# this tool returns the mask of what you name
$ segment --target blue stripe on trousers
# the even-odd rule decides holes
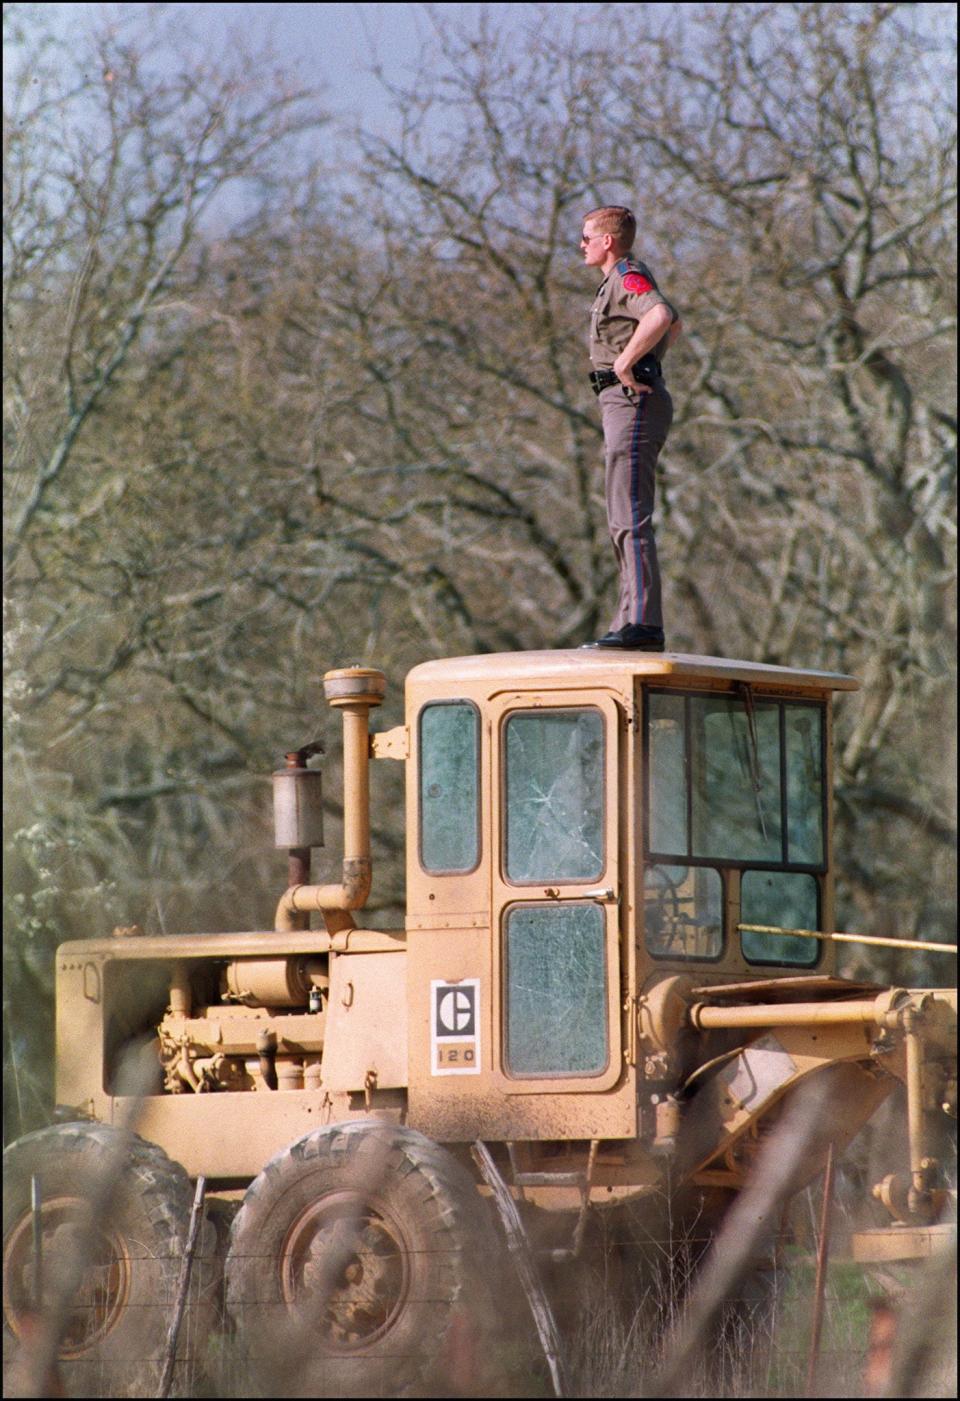
[[[631,440],[631,463],[630,496],[634,560],[636,576],[638,605],[635,624],[643,624],[645,602],[639,507],[639,475],[640,471],[639,444],[642,415],[646,395],[641,395],[637,406],[635,422]]]

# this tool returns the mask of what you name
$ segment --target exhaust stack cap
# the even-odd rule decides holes
[[[378,706],[382,703],[386,688],[386,679],[383,673],[376,669],[356,666],[326,672],[323,679],[325,697],[331,706],[357,705]]]

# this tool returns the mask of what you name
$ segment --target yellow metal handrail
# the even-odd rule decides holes
[[[882,947],[903,948],[954,954],[958,952],[958,945],[927,941],[902,939],[837,932],[825,932],[802,929],[741,923],[736,926],[739,931],[772,934],[794,937],[806,937],[829,942],[853,942]]]

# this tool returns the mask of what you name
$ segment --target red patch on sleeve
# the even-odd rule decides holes
[[[634,272],[628,272],[623,279],[623,286],[625,291],[640,295],[653,290],[653,286],[651,282],[641,274]]]

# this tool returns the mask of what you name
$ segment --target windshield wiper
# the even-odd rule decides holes
[[[762,836],[765,843],[768,839],[762,804],[762,783],[752,688],[750,684],[745,682],[737,682],[737,691],[744,705],[747,718],[749,741],[749,757],[750,775],[754,793],[754,798]]]

